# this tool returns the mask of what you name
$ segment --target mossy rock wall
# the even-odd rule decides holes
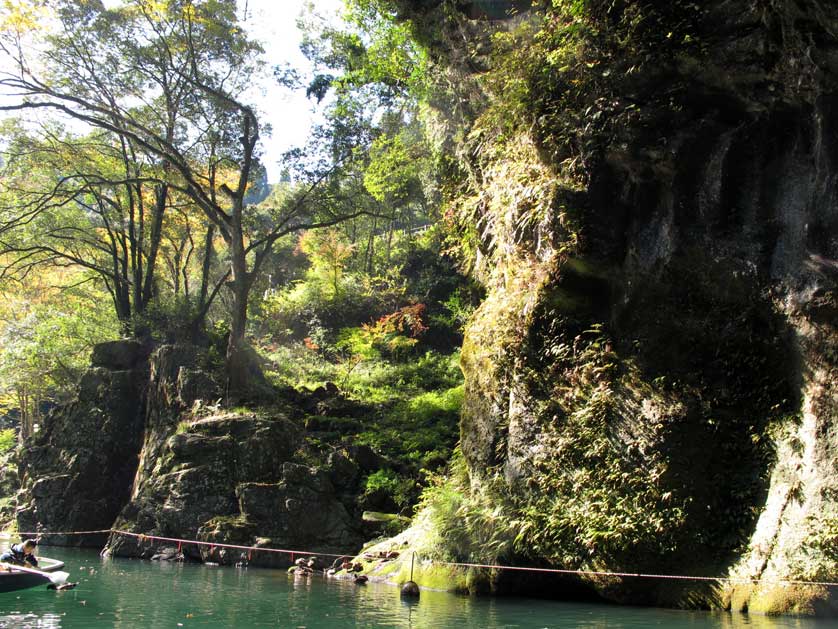
[[[435,8],[399,3],[406,16],[422,17],[417,33],[440,66],[468,75],[463,48],[487,65],[469,76],[483,89],[459,92],[476,110],[449,139],[468,160],[453,177],[459,185],[448,199],[465,252],[490,293],[468,328],[462,358],[467,387],[461,435],[473,502],[493,495],[489,510],[503,512],[509,544],[471,545],[470,556],[582,569],[712,576],[729,574],[755,580],[755,587],[711,588],[688,582],[580,579],[592,590],[614,601],[677,606],[714,606],[774,612],[824,613],[832,608],[828,590],[808,587],[777,589],[779,579],[829,579],[838,577],[835,470],[836,282],[838,278],[838,171],[837,8],[813,1],[798,3],[551,3],[515,20],[486,23],[444,2]],[[477,537],[480,526],[448,521]],[[459,93],[441,74],[439,92]]]

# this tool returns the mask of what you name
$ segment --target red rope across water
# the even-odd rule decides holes
[[[307,551],[240,545],[175,538],[135,533],[117,530],[112,530],[110,533],[131,537],[176,543],[180,545],[185,544],[191,544],[201,546],[208,546],[212,549],[217,548],[228,548],[246,551],[254,551],[285,554],[292,555],[303,555],[333,557],[337,558],[351,556],[351,554],[335,554],[311,551]]]
[[[111,529],[104,529],[102,530],[80,531],[53,531],[49,532],[41,531],[32,532],[24,531],[12,531],[3,533],[3,535],[12,536],[10,535],[25,536],[41,536],[76,535],[101,534],[109,534],[115,532]]]
[[[757,578],[718,577],[600,571],[542,568],[532,567],[428,560],[437,565],[455,567],[532,572],[564,575],[671,580],[685,580],[709,582],[721,582],[733,584],[757,584],[765,582]],[[249,546],[151,535],[111,529],[89,531],[33,532],[10,532],[6,535],[39,536],[110,534],[136,538],[142,541],[149,540],[177,543],[179,552],[185,543],[200,546],[209,546],[211,550],[218,548],[226,548],[247,551],[248,561],[254,552],[280,553],[290,555],[292,563],[295,555],[330,557],[351,557],[354,553],[335,554],[311,551]],[[800,585],[838,587],[838,582],[779,579],[771,582],[781,585]]]

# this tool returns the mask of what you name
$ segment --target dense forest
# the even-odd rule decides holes
[[[319,15],[315,3],[300,18],[306,70],[272,58],[247,29],[248,4],[232,0],[8,1],[0,9],[0,383],[3,514],[13,527],[44,532],[106,530],[200,539],[220,546],[188,551],[184,559],[234,564],[223,543],[290,547],[382,557],[407,548],[428,560],[415,575],[420,585],[475,592],[548,591],[629,603],[817,614],[837,609],[831,589],[811,584],[838,577],[838,509],[834,442],[837,302],[836,9],[815,0],[801,2],[348,0],[341,20]],[[304,92],[321,116],[308,141],[281,156],[281,181],[269,181],[264,139],[282,133],[254,103],[254,89],[268,81],[272,89]],[[107,536],[55,536],[52,543],[103,546],[113,556],[175,556],[173,551],[112,533]],[[577,574],[541,581],[490,569],[450,567],[459,562],[560,568]],[[605,573],[643,573],[740,578],[736,581],[638,581]],[[399,581],[407,568],[404,560],[367,566],[370,574]]]
[[[322,434],[345,434],[412,460],[410,477],[383,472],[369,481],[371,493],[381,484],[402,509],[415,502],[418,471],[445,461],[454,445],[462,383],[455,360],[464,322],[481,297],[479,288],[460,274],[438,227],[439,193],[431,177],[434,155],[424,139],[409,75],[419,73],[420,55],[398,28],[390,34],[397,48],[370,39],[386,23],[367,6],[352,6],[343,25],[330,25],[314,13],[303,17],[304,49],[316,73],[305,78],[278,59],[268,59],[238,24],[246,10],[232,2],[138,2],[107,9],[95,2],[36,5],[21,3],[5,10],[3,51],[9,58],[2,86],[16,97],[4,105],[2,202],[3,336],[2,366],[5,407],[23,443],[52,406],[70,398],[96,344],[122,337],[139,339],[150,346],[183,342],[206,346],[208,365],[222,386],[221,407],[270,401],[278,387],[314,388],[328,380],[352,398],[373,401],[379,409],[368,423],[318,419]],[[282,182],[268,183],[260,148],[261,114],[246,102],[251,85],[271,74],[276,88],[306,89],[313,103],[323,102],[323,120],[308,144],[284,155]],[[398,427],[411,408],[427,415],[428,432],[404,444]]]

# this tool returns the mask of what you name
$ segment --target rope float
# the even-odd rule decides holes
[[[228,548],[247,552],[247,560],[251,560],[254,552],[276,553],[289,555],[293,564],[295,555],[341,558],[352,556],[352,553],[336,554],[311,551],[249,546],[151,535],[114,529],[100,529],[102,530],[45,532],[16,531],[0,533],[5,536],[34,536],[43,537],[65,535],[76,535],[111,534],[136,538],[142,543],[149,541],[159,541],[176,543],[179,554],[185,544],[210,547],[210,553],[217,548]],[[759,579],[743,577],[717,577],[663,574],[563,569],[460,562],[452,562],[437,560],[427,560],[436,565],[454,567],[531,572],[577,576],[631,578],[711,582],[720,582],[732,584],[757,584],[763,582]],[[781,585],[792,585],[838,587],[838,582],[780,579],[772,582]]]

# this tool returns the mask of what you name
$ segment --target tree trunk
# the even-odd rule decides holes
[[[249,292],[249,279],[244,282],[231,281],[230,286],[234,295],[234,300],[231,327],[226,354],[227,388],[228,402],[247,400],[252,400],[259,397],[262,392],[268,387],[256,354],[246,341],[247,309],[247,299]]]
[[[204,255],[202,263],[201,285],[198,299],[197,312],[191,324],[191,334],[194,341],[198,339],[203,333],[205,325],[205,320],[208,309],[210,277],[212,261],[214,254],[214,245],[213,245],[216,229],[214,224],[210,224],[207,229],[204,245]]]
[[[388,227],[387,239],[386,244],[386,262],[389,267],[391,259],[392,244],[392,240],[394,232],[394,225],[395,219],[393,215],[390,220]]]
[[[206,303],[209,289],[211,265],[214,252],[214,248],[213,243],[215,235],[215,224],[210,224],[207,229],[204,247],[204,254],[202,266],[201,286],[198,305],[201,310]]]
[[[142,292],[142,300],[140,304],[135,304],[135,309],[139,312],[145,311],[145,307],[150,301],[153,295],[156,262],[162,235],[162,226],[167,200],[168,187],[165,183],[155,187],[155,205],[149,247],[149,252],[147,257],[144,284]]]
[[[29,410],[29,396],[25,388],[18,389],[17,393],[19,410],[20,410],[19,437],[20,443],[24,443],[31,435],[31,424]]]
[[[373,223],[368,238],[365,254],[364,271],[372,276],[373,269],[375,231],[377,227],[377,218],[373,218]]]
[[[247,344],[246,337],[248,297],[252,283],[252,276],[248,273],[245,247],[241,226],[234,223],[229,244],[232,276],[228,285],[233,294],[231,325],[226,357],[228,396],[230,400],[240,400],[252,398],[264,386],[264,377],[254,354]]]

